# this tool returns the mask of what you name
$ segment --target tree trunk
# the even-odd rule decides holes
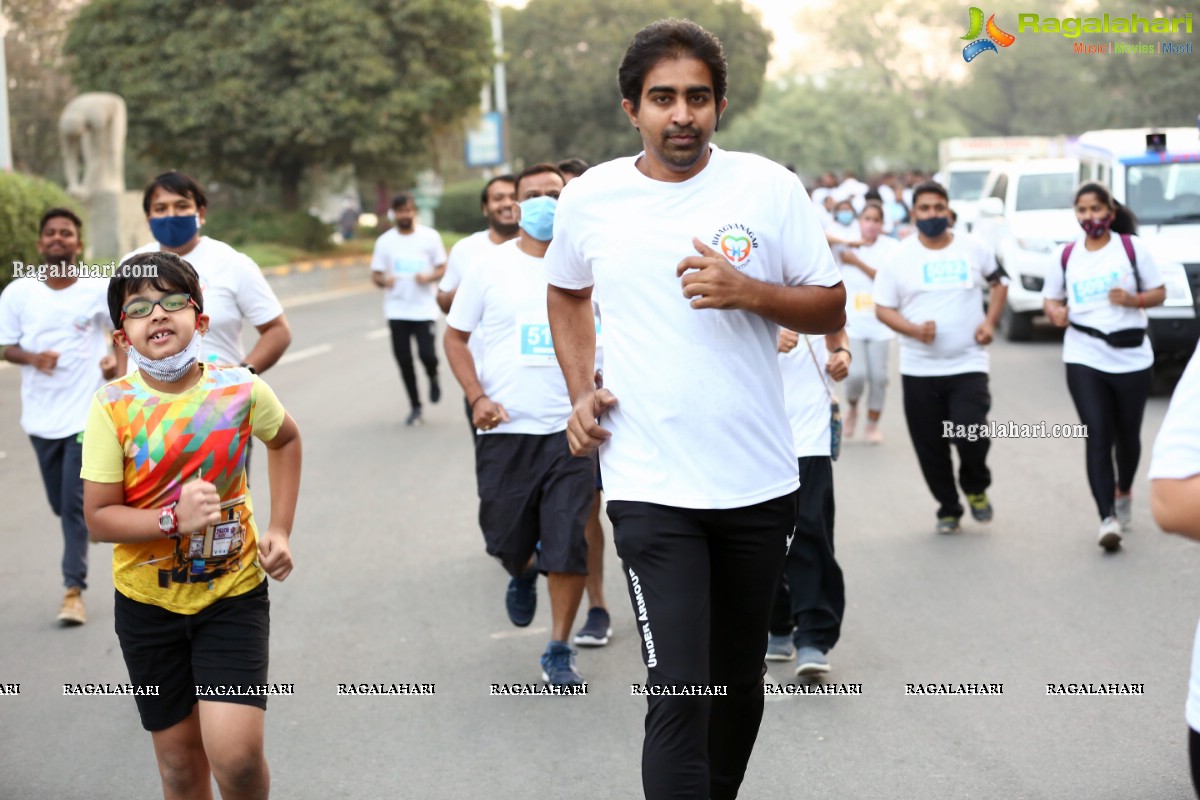
[[[303,165],[294,162],[285,165],[279,170],[281,203],[282,207],[285,211],[295,211],[301,209],[300,185],[304,170]]]

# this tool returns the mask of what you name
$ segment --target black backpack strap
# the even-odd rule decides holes
[[[1136,289],[1139,294],[1142,290],[1142,286],[1140,278],[1140,274],[1137,265],[1136,254],[1132,243],[1130,234],[1119,234],[1123,246],[1132,267]]]

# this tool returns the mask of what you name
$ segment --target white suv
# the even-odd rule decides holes
[[[1058,265],[1054,263],[1054,253],[1058,246],[1077,238],[1079,229],[1073,208],[1073,200],[1079,177],[1079,162],[1075,159],[1033,159],[1013,162],[993,171],[988,179],[973,232],[990,243],[1010,280],[1001,327],[1007,339],[1015,341],[1026,340],[1032,337],[1034,318],[1042,314],[1043,304],[1041,294],[1047,270]]]

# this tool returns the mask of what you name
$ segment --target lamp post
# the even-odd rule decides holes
[[[6,57],[4,39],[9,28],[9,23],[4,15],[2,6],[0,6],[0,171],[11,172],[13,168],[11,145],[6,66]]]

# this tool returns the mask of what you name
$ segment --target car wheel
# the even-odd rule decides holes
[[[1001,319],[1001,326],[1007,341],[1029,341],[1033,335],[1033,314],[1014,312],[1010,306],[1006,304]]]

